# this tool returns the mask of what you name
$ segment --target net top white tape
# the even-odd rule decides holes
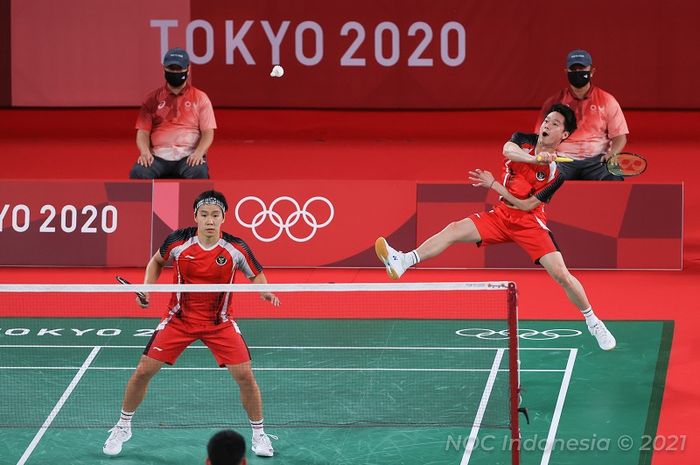
[[[0,292],[29,293],[78,293],[101,292],[108,293],[137,292],[285,292],[356,292],[397,291],[401,292],[422,291],[500,291],[507,290],[510,283],[506,281],[495,281],[493,282],[442,282],[420,283],[335,283],[301,284],[193,284],[186,285],[166,284],[132,284],[128,285],[112,284],[0,284]]]

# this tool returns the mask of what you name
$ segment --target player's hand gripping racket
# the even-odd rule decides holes
[[[611,174],[626,177],[641,175],[647,168],[647,162],[645,158],[640,155],[628,152],[621,152],[609,158],[605,163],[608,170]]]
[[[148,307],[149,303],[149,301],[146,295],[142,292],[137,291],[135,293],[139,301],[140,305],[144,308]],[[131,283],[127,281],[127,280],[120,276],[116,276],[116,280],[121,284],[127,285],[131,284]]]

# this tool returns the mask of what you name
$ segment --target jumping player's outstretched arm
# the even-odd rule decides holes
[[[535,163],[536,159],[526,151],[522,149],[519,145],[511,141],[509,141],[504,144],[503,149],[503,155],[507,158],[515,162],[530,163]]]
[[[551,153],[543,151],[538,153],[536,157],[521,148],[516,142],[509,141],[504,144],[503,151],[503,155],[510,160],[516,162],[546,165],[556,160],[557,152]]]
[[[484,187],[488,189],[493,189],[505,200],[520,210],[530,211],[538,206],[543,202],[534,196],[531,196],[526,199],[519,199],[512,195],[505,187],[495,180],[494,176],[488,171],[477,169],[474,171],[469,171],[470,179],[475,187]]]

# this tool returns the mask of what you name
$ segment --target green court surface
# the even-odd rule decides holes
[[[243,320],[239,323],[249,345],[265,404],[267,432],[276,435],[274,459],[248,456],[251,464],[510,464],[507,423],[507,357],[502,334],[489,329],[489,321],[429,320]],[[134,434],[119,457],[104,457],[101,447],[118,415],[124,386],[156,321],[148,319],[2,319],[0,325],[0,464],[54,465],[59,464],[204,464],[206,440],[218,429],[231,426],[249,439],[249,430],[234,381],[224,369],[218,369],[209,351],[201,346],[188,349],[173,368],[166,368],[157,375],[133,422]],[[650,464],[651,452],[639,448],[646,437],[655,435],[673,330],[672,321],[623,321],[607,323],[619,346],[609,354],[600,350],[581,321],[520,321],[522,405],[529,409],[529,426],[521,415],[522,464]]]

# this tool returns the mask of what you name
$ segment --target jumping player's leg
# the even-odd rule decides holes
[[[597,318],[590,304],[584,289],[580,282],[570,273],[564,262],[562,255],[559,251],[547,253],[539,259],[539,263],[546,269],[549,274],[565,291],[569,299],[581,312],[585,319],[590,332],[596,339],[600,347],[604,350],[612,350],[616,345],[616,341],[614,337],[606,327],[602,321]]]
[[[419,262],[439,255],[452,245],[458,242],[475,243],[481,240],[479,232],[473,221],[469,217],[460,221],[451,223],[438,233],[426,240],[416,249],[405,254],[392,248],[384,238],[380,237],[375,243],[375,251],[380,260],[386,265],[388,275],[394,279],[399,279],[406,269],[415,265]]]
[[[557,251],[546,254],[540,258],[539,262],[556,282],[561,285],[570,301],[582,312],[590,308],[590,304],[587,297],[584,289],[580,282],[570,273],[565,264],[561,253]]]
[[[474,243],[478,242],[482,239],[473,221],[469,217],[460,221],[451,223],[442,230],[422,243],[416,250],[420,260],[426,260],[437,256],[452,245],[459,242]]]
[[[253,430],[252,443],[252,449],[255,454],[259,456],[274,456],[274,450],[269,437],[264,431],[263,410],[262,399],[260,391],[253,373],[250,360],[246,362],[237,364],[227,364],[226,367],[239,386],[241,399],[242,404],[248,415],[251,426]]]

